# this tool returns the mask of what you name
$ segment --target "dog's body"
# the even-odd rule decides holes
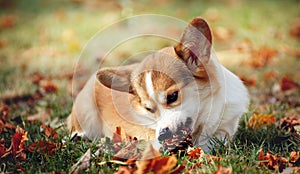
[[[154,140],[158,139],[162,140],[166,138],[165,132],[174,133],[178,129],[179,125],[184,125],[192,130],[193,141],[207,151],[210,145],[207,141],[212,137],[216,137],[222,139],[226,137],[230,139],[236,132],[240,116],[247,111],[249,101],[248,92],[239,78],[217,62],[217,61],[211,54],[211,34],[207,23],[203,20],[199,18],[195,18],[186,29],[183,34],[180,43],[174,47],[168,47],[146,57],[141,63],[113,68],[100,69],[97,73],[92,76],[84,88],[78,95],[75,101],[72,112],[68,119],[68,128],[73,131],[83,133],[91,138],[102,136],[112,136],[112,133],[116,126],[120,126],[128,135],[143,139]]]

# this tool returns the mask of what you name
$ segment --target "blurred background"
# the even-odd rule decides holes
[[[213,32],[213,46],[220,62],[240,76],[248,86],[256,89],[271,88],[282,80],[282,76],[288,76],[290,80],[296,84],[300,81],[299,50],[300,42],[300,0],[264,0],[260,1],[244,0],[188,0],[184,1],[176,0],[109,0],[53,0],[49,1],[31,0],[0,0],[0,98],[4,103],[17,102],[16,98],[29,94],[34,94],[37,88],[43,88],[47,91],[51,89],[57,93],[53,98],[65,100],[70,96],[72,89],[71,80],[75,65],[83,73],[90,68],[86,66],[77,64],[81,51],[92,37],[99,31],[112,24],[122,19],[136,15],[145,14],[156,14],[167,15],[187,21],[199,15],[207,20]],[[142,51],[157,49],[173,44],[168,41],[149,38],[146,40],[138,40],[121,48],[107,64],[109,66],[117,64],[137,50]],[[269,85],[264,84],[266,80],[271,81]]]

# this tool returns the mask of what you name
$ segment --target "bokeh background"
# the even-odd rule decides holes
[[[113,66],[118,65],[137,53],[158,49],[175,44],[172,41],[155,37],[142,37],[133,39],[119,46],[109,58],[105,58],[101,52],[101,46],[95,46],[93,51],[98,54],[90,59],[94,61],[86,65],[81,53],[95,35],[112,24],[132,16],[144,14],[155,14],[171,16],[187,22],[198,15],[207,20],[213,32],[213,47],[219,61],[225,66],[239,76],[247,86],[251,95],[251,104],[248,112],[241,120],[240,127],[232,149],[227,152],[224,148],[216,154],[224,158],[220,163],[226,166],[230,166],[239,173],[245,172],[256,173],[258,169],[265,173],[269,173],[268,168],[262,168],[257,161],[257,155],[261,147],[284,156],[288,156],[291,150],[299,149],[299,132],[282,132],[279,122],[282,118],[291,116],[299,118],[300,109],[300,0],[173,0],[22,0],[0,0],[0,157],[1,163],[0,172],[22,172],[34,173],[57,172],[66,173],[90,147],[94,153],[98,148],[94,142],[75,140],[69,136],[64,124],[65,119],[71,111],[73,101],[72,93],[76,95],[96,66]],[[108,160],[112,158],[105,153],[93,159],[96,165],[91,166],[90,173],[112,173],[117,171],[116,167],[99,165],[99,161]],[[204,173],[211,173],[218,168],[214,165],[204,165]],[[26,130],[26,134],[15,134],[17,125]],[[72,82],[74,72],[80,82],[74,87]],[[178,32],[178,40],[180,36],[180,30],[175,27],[166,29],[170,32]],[[15,154],[10,154],[13,146],[22,148]],[[23,135],[17,142],[15,135]],[[266,129],[265,125],[272,125]],[[257,127],[262,125],[262,130]]]

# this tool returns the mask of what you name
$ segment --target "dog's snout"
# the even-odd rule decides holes
[[[159,139],[159,141],[163,141],[171,137],[172,135],[171,130],[167,127],[165,128],[163,128],[159,133],[158,141]]]

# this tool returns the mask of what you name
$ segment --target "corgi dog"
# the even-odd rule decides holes
[[[223,140],[230,140],[236,132],[240,117],[247,111],[249,102],[249,97],[247,89],[239,78],[220,64],[212,54],[211,48],[212,42],[212,35],[207,22],[200,17],[192,19],[183,32],[180,40],[176,45],[164,48],[145,57],[142,62],[134,64],[116,67],[99,69],[87,82],[76,98],[73,105],[72,112],[67,119],[67,126],[70,131],[82,134],[90,138],[94,138],[106,136],[111,137],[116,127],[120,126],[127,135],[141,139],[157,141],[163,141],[176,133],[183,125],[191,130],[191,134],[194,145],[198,145],[205,151],[209,151],[212,145],[210,139],[214,137]]]

